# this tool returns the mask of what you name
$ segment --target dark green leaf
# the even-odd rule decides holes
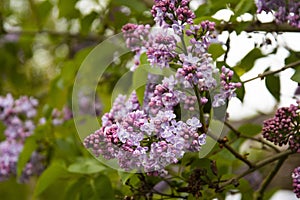
[[[92,12],[92,13],[86,16],[80,20],[81,28],[81,33],[85,35],[87,35],[90,31],[91,26],[93,22],[98,16],[98,14],[94,12]]]
[[[268,76],[267,76],[265,81],[266,85],[266,86],[269,91],[278,102],[280,101],[280,80],[279,76],[274,75],[270,75]]]
[[[98,200],[115,200],[114,193],[111,183],[110,179],[106,176],[105,175],[101,175],[97,177],[97,178],[94,182],[93,188]]]

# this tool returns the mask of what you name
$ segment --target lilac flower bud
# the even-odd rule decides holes
[[[263,137],[277,145],[281,146],[289,143],[289,148],[296,152],[300,150],[300,144],[299,125],[298,127],[299,121],[299,105],[295,106],[296,105],[292,105],[289,107],[285,107],[279,108],[276,112],[274,117],[264,121],[264,124],[262,132],[263,132]]]
[[[293,190],[297,197],[298,198],[300,198],[300,167],[296,167],[298,168],[295,168],[292,174],[293,182],[293,184],[294,190]]]

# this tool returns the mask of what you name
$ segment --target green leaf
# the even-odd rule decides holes
[[[278,102],[280,101],[280,90],[281,86],[280,84],[280,80],[279,76],[273,75],[269,75],[268,77],[267,75],[265,82],[266,86],[269,91]]]
[[[39,21],[41,21],[42,26],[46,21],[49,16],[50,12],[51,11],[53,6],[52,5],[48,0],[41,2],[36,4],[37,8],[37,14],[39,18]]]
[[[36,142],[35,137],[33,137],[31,136],[26,139],[23,149],[19,156],[17,166],[17,176],[20,177],[23,170],[30,158],[34,150],[36,150],[38,146]]]
[[[249,71],[253,68],[255,61],[259,58],[264,57],[260,49],[256,48],[255,48],[249,52],[240,62],[236,67],[234,67],[236,73],[240,76]]]
[[[118,171],[118,175],[119,175],[124,186],[125,185],[126,185],[127,182],[136,175],[134,170],[133,172],[132,170],[131,174],[130,172]]]
[[[98,173],[106,169],[106,167],[105,167],[99,163],[100,162],[93,159],[88,159],[88,158],[86,159],[79,159],[79,161],[70,165],[67,170],[72,173],[85,174],[91,174]]]
[[[214,43],[210,45],[208,50],[208,54],[209,52],[212,56],[213,60],[215,60],[219,57],[225,53],[225,50],[223,49],[221,44]]]
[[[97,197],[96,199],[99,200],[115,200],[114,193],[110,179],[106,176],[105,175],[101,175],[97,177],[97,178],[94,182],[92,186]]]
[[[86,183],[87,185],[86,180],[85,178],[79,178],[79,179],[75,181],[70,183],[68,186],[64,195],[64,199],[67,200],[73,200],[80,199],[77,197],[79,197],[81,192],[79,191],[82,191],[82,188]]]
[[[260,133],[262,129],[262,126],[257,124],[245,124],[241,126],[238,128],[238,132],[239,131],[242,133],[247,135],[248,136],[254,136]]]
[[[80,14],[78,10],[74,8],[77,2],[77,0],[60,0],[58,1],[59,17],[64,17],[68,19],[77,18],[79,15]]]
[[[234,10],[235,15],[238,16],[239,16],[247,12],[253,8],[254,7],[255,7],[254,1],[245,0],[241,0],[237,5]]]
[[[43,173],[39,178],[34,191],[34,196],[38,196],[44,192],[50,185],[55,184],[56,181],[65,175],[66,175],[67,171],[66,170],[61,164],[57,163],[52,163]]]
[[[291,76],[291,80],[295,81],[296,82],[300,83],[300,67],[296,67],[298,68],[295,68],[295,71],[292,77]]]
[[[131,10],[135,12],[140,13],[141,13],[148,9],[147,8],[145,4],[144,5],[143,1],[135,0],[129,0],[131,1],[125,0],[115,0],[111,2],[115,5],[122,6],[126,6],[131,9]]]
[[[94,12],[91,13],[80,20],[81,28],[81,30],[80,30],[82,34],[86,35],[89,34],[91,26],[93,22],[98,16],[98,14]]]

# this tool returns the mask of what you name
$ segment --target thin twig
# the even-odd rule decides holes
[[[246,83],[254,80],[259,78],[262,79],[267,76],[271,75],[276,74],[285,70],[289,68],[293,68],[299,66],[300,64],[300,60],[297,61],[292,63],[291,63],[277,70],[273,71],[268,71],[261,74],[258,74],[258,76],[254,77],[244,81],[242,81],[242,83]]]
[[[225,142],[228,142],[221,139],[219,139],[213,135],[209,133],[206,134],[215,140],[219,142],[218,143],[224,147],[238,159],[240,160],[249,166],[249,168],[253,168],[254,166],[249,160],[242,155],[240,154],[234,149],[229,145]]]
[[[235,128],[227,121],[225,121],[224,124],[239,138],[249,139],[255,141],[262,143],[262,144],[267,146],[271,148],[276,152],[279,153],[280,151],[280,150],[271,144],[267,142],[260,138],[256,138],[248,136],[242,133]]]
[[[273,156],[267,158],[257,163],[254,167],[250,168],[242,173],[220,185],[220,190],[224,189],[228,185],[236,183],[238,180],[251,173],[262,167],[275,161],[282,158],[292,154],[295,153],[290,150],[288,150],[283,152],[282,152]]]
[[[270,183],[281,167],[286,159],[289,157],[287,156],[285,156],[278,160],[278,161],[276,165],[273,169],[265,179],[262,183],[260,187],[257,191],[257,192],[254,193],[254,200],[262,200],[264,195],[264,193],[267,187]]]
[[[292,26],[288,24],[276,24],[275,22],[265,23],[261,23],[257,21],[252,22],[254,23],[249,23],[249,25],[243,29],[243,31],[248,32],[300,32],[300,29]],[[239,27],[236,23],[234,23],[228,22],[230,23],[222,23],[216,26],[216,29],[220,31],[227,31],[231,32],[236,31],[236,28]],[[241,24],[243,23],[238,23]]]
[[[253,168],[254,166],[246,157],[240,154],[229,145],[226,143],[222,143],[225,148],[229,151],[238,159],[245,163],[250,167],[248,168]]]
[[[60,31],[56,31],[44,29],[42,30],[5,30],[5,34],[9,34],[22,35],[34,36],[38,34],[47,34],[56,37],[62,37],[77,38],[87,40],[98,40],[100,41],[104,39],[103,36],[97,35],[83,35],[79,33],[73,33]]]

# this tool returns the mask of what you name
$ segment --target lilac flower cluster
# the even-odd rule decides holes
[[[135,92],[131,96],[127,101],[125,96],[120,95],[115,101],[110,112],[105,114],[102,118],[102,127],[94,133],[85,138],[84,143],[85,147],[91,149],[96,156],[102,155],[104,158],[109,159],[117,158],[121,168],[129,171],[135,169],[146,172],[163,172],[165,167],[170,164],[175,163],[188,151],[199,151],[202,145],[205,144],[205,134],[199,134],[197,129],[202,126],[200,122],[197,118],[192,118],[184,122],[175,120],[176,116],[171,108],[169,111],[167,108],[151,114],[147,114],[143,108],[139,105]],[[149,104],[152,104],[150,100]]]
[[[38,104],[37,100],[33,98],[28,98],[27,96],[23,96],[16,100],[15,101],[10,93],[5,97],[0,97],[0,119],[6,127],[4,134],[7,140],[0,142],[0,180],[4,180],[8,179],[11,175],[16,175],[16,170],[18,158],[23,148],[26,138],[32,134],[35,128],[33,120],[37,113],[36,108]],[[29,177],[35,175],[39,175],[44,169],[44,165],[43,163],[45,158],[41,154],[34,152],[31,156],[30,161],[26,165],[23,171],[19,181],[24,182],[28,181]]]
[[[117,159],[120,167],[126,170],[138,169],[143,172],[162,173],[167,165],[178,162],[187,151],[199,151],[205,143],[207,123],[204,116],[200,118],[205,120],[200,122],[199,111],[207,103],[210,94],[215,95],[212,105],[217,107],[225,104],[227,100],[234,96],[234,92],[241,84],[231,82],[234,73],[223,66],[221,75],[214,64],[208,49],[210,44],[215,41],[215,26],[213,22],[205,21],[197,25],[193,24],[194,14],[189,8],[189,0],[154,0],[155,4],[151,10],[157,25],[161,28],[157,31],[151,30],[149,25],[126,24],[122,29],[127,45],[135,54],[133,70],[140,64],[139,58],[142,53],[146,54],[148,61],[152,67],[166,68],[173,67],[177,70],[175,76],[164,77],[161,81],[155,74],[149,74],[142,106],[138,100],[136,94],[132,93],[128,100],[125,96],[121,95],[115,100],[111,110],[102,117],[102,127],[84,139],[85,147],[91,149],[94,155],[108,159]],[[185,37],[189,39],[189,45],[186,45]],[[181,108],[190,111],[181,113]],[[188,23],[189,29],[185,30]],[[219,88],[219,79],[221,79]]]
[[[277,145],[281,146],[289,143],[289,148],[295,152],[299,152],[300,150],[300,135],[299,128],[300,130],[299,123],[300,125],[299,110],[299,105],[292,105],[289,107],[285,107],[279,108],[276,112],[274,117],[265,121],[264,122],[263,130],[262,131],[263,137]]]
[[[293,182],[293,184],[294,190],[293,190],[297,197],[298,198],[300,198],[300,167],[296,167],[298,168],[295,168],[292,174]]]
[[[287,0],[257,0],[256,3],[258,9],[257,12],[260,13],[263,11],[267,12],[274,12],[275,18],[277,23],[288,23],[292,26],[299,28],[300,28],[300,2],[293,0],[285,1]]]
[[[169,63],[172,59],[176,57],[177,54],[175,53],[176,45],[177,41],[173,35],[169,35],[164,32],[160,32],[155,34],[151,34],[149,37],[149,41],[147,51],[148,60],[152,66],[157,65],[162,68],[167,67],[169,67]]]
[[[154,6],[153,6],[151,11],[155,21],[158,25],[166,27],[171,27],[175,29],[173,30],[183,30],[183,26],[185,23],[192,24],[193,24],[193,19],[195,18],[195,14],[190,10],[189,5],[190,0],[154,0]],[[177,31],[180,32],[182,31]]]
[[[231,70],[223,66],[221,70],[222,71],[221,76],[220,84],[221,88],[220,89],[220,93],[214,96],[213,107],[220,107],[218,106],[223,105],[227,102],[226,101],[235,96],[235,92],[234,94],[235,89],[241,87],[241,83],[235,83],[231,82],[234,72]]]
[[[126,40],[126,43],[127,47],[135,53],[134,61],[134,65],[131,68],[132,72],[133,71],[139,66],[140,62],[140,55],[145,52],[146,52],[146,48],[144,47],[148,46],[147,41],[150,39],[148,39],[150,31],[150,25],[138,25],[129,23],[123,26],[122,31]]]

